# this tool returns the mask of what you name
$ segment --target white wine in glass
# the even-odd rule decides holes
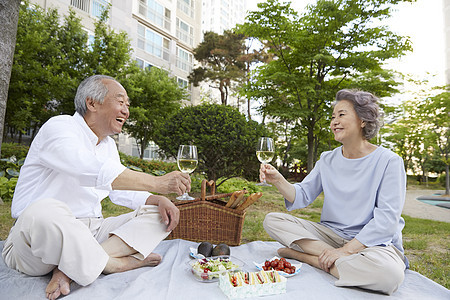
[[[192,173],[196,168],[198,163],[197,148],[195,145],[180,145],[179,147],[177,159],[178,168],[179,168],[181,172],[188,174]],[[178,200],[193,200],[196,198],[190,197],[186,191],[183,195],[176,198]]]
[[[272,138],[266,137],[261,137],[258,142],[256,149],[256,155],[259,161],[263,164],[267,164],[272,161],[272,160],[274,156],[274,143]],[[272,186],[269,184],[264,180],[262,183],[258,183],[257,185],[264,186]]]

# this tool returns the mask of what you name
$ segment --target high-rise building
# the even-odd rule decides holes
[[[446,84],[450,86],[450,0],[443,0],[444,16],[445,36],[445,43],[446,63],[446,72],[445,70],[446,78]]]
[[[245,0],[202,0],[202,29],[203,33],[207,31],[212,31],[221,34],[226,30],[233,28],[237,24],[241,24],[244,22],[246,10],[245,4]]]
[[[187,87],[190,93],[190,99],[187,104],[197,105],[200,101],[200,89],[189,85],[188,76],[192,69],[194,63],[193,50],[200,42],[202,38],[201,25],[201,14],[202,4],[201,0],[130,0],[126,1],[118,0],[31,0],[30,2],[45,8],[56,8],[60,15],[67,15],[71,7],[81,19],[82,25],[92,39],[94,32],[94,24],[106,6],[110,5],[108,25],[116,31],[123,31],[127,33],[133,49],[133,57],[141,68],[157,67],[168,71],[170,75],[175,77],[180,86]],[[138,148],[136,142],[121,133],[117,139],[120,151],[130,155],[138,156]],[[156,145],[151,145],[145,151],[144,158],[156,158]]]
[[[245,22],[246,10],[246,5],[245,0],[202,0],[202,20],[201,29],[203,34],[209,31],[215,32],[222,35],[224,31],[232,29],[238,24],[242,24]],[[208,83],[200,83],[201,97],[209,99],[210,102],[221,103],[221,97],[218,88]],[[239,108],[241,99],[235,96],[231,89],[228,94],[228,104]]]

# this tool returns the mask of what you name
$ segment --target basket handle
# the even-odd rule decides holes
[[[206,189],[208,185],[210,188],[211,195],[215,195],[215,181],[212,180],[208,181],[205,179],[203,179],[201,185],[201,200],[204,201],[206,200]]]

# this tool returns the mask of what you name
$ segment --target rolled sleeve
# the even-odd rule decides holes
[[[142,205],[145,205],[147,198],[152,194],[148,192],[142,191],[131,191],[119,190],[115,190],[111,192],[109,196],[112,202],[118,205],[124,206],[134,210],[138,208]]]
[[[114,180],[127,168],[120,163],[112,159],[107,159],[104,163],[100,170],[98,177],[97,176],[96,188],[105,190],[112,191],[112,187],[111,185]]]

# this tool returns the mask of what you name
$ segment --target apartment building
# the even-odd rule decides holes
[[[446,84],[450,86],[450,0],[442,0],[443,2],[444,16],[445,38],[445,45],[446,63],[446,67],[445,71],[446,77]]]
[[[235,27],[236,24],[241,24],[244,22],[246,11],[246,5],[245,0],[202,0],[202,32],[211,31],[221,34],[226,30]]]
[[[201,25],[201,14],[202,4],[201,0],[71,0],[31,0],[31,2],[45,8],[56,8],[61,15],[67,15],[71,7],[81,19],[84,28],[92,38],[94,34],[94,24],[106,6],[110,5],[110,17],[107,24],[117,31],[125,31],[129,36],[133,50],[133,57],[142,68],[157,67],[168,71],[170,75],[175,77],[180,86],[189,88],[190,98],[184,105],[197,105],[200,101],[200,89],[189,85],[188,76],[192,69],[194,63],[193,50],[200,42],[202,38]],[[138,156],[139,152],[135,140],[124,134],[115,137],[120,151],[130,155]],[[149,159],[157,158],[157,145],[150,144],[144,153],[144,158]]]
[[[222,35],[225,30],[233,29],[237,24],[242,24],[245,22],[246,10],[246,0],[202,0],[202,20],[201,24],[202,34],[208,31],[212,31]],[[221,103],[220,91],[206,83],[200,83],[201,97],[206,98],[215,103]],[[228,99],[228,105],[244,108],[244,99],[241,99],[235,95],[234,96],[231,90]]]

